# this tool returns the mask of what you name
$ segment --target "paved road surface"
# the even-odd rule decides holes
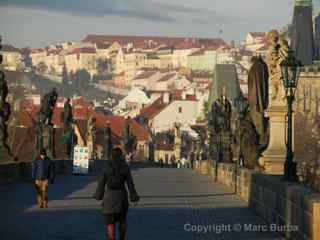
[[[140,168],[133,171],[135,181],[142,200],[138,206],[133,206],[129,213],[128,240],[187,240],[191,239],[230,240],[272,240],[281,239],[276,233],[257,231],[237,231],[239,227],[247,227],[251,224],[263,227],[267,224],[247,209],[247,205],[234,194],[232,190],[223,185],[215,183],[207,176],[202,176],[195,172],[185,169]],[[96,182],[96,176],[59,176],[55,184],[51,185],[49,195],[50,200],[48,209],[38,209],[35,205],[34,192],[30,183],[19,183],[6,186],[0,186],[0,209],[1,213],[0,240],[91,240],[106,239],[99,204],[90,197],[95,188]],[[197,225],[204,226],[211,225],[211,231],[207,233],[197,233],[192,231]]]

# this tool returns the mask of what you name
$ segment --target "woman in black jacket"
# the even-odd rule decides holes
[[[97,188],[94,194],[94,198],[97,200],[102,200],[102,210],[105,217],[106,223],[106,227],[107,235],[109,240],[115,240],[115,230],[116,223],[119,223],[120,231],[120,239],[123,240],[125,239],[126,231],[126,225],[128,209],[129,209],[128,193],[125,186],[126,184],[130,194],[131,202],[139,202],[139,197],[135,189],[130,169],[124,160],[121,148],[115,148],[112,152],[112,160],[107,161],[107,165],[105,170],[98,182]]]

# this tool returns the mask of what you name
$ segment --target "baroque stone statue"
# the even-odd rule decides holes
[[[87,146],[88,146],[91,157],[93,160],[95,157],[96,152],[95,149],[95,141],[97,129],[96,126],[96,118],[94,117],[90,117],[87,124],[87,135],[86,133],[87,139]]]
[[[6,99],[8,95],[8,87],[6,79],[5,81],[5,77],[4,72],[0,71],[0,150],[4,151],[6,156],[11,156],[11,152],[9,147],[7,143],[8,133],[7,126],[7,122],[9,119],[11,112],[11,108],[10,104],[6,101]]]
[[[41,105],[39,115],[39,119],[37,124],[36,137],[36,153],[40,152],[41,147],[47,149],[48,154],[50,158],[55,158],[55,143],[54,145],[55,140],[54,139],[55,133],[52,122],[52,118],[54,110],[58,97],[57,91],[54,87],[49,93],[45,94],[41,101]]]
[[[239,146],[240,155],[243,162],[243,166],[250,169],[257,169],[255,170],[261,169],[258,161],[259,155],[259,135],[257,131],[248,108],[241,114],[237,122],[235,137],[236,135],[236,141]]]
[[[65,103],[64,105],[63,118],[64,126],[65,128],[69,128],[73,122],[73,116],[72,107],[70,102],[70,98],[68,98]]]
[[[225,95],[225,89],[223,89],[223,91],[220,97],[213,103],[212,108],[212,113],[211,111],[212,117],[212,121],[213,127],[215,132],[218,133],[222,131],[230,131],[231,129],[231,119],[232,109],[230,101],[229,101]]]
[[[271,45],[268,52],[267,59],[267,63],[269,67],[269,72],[271,87],[271,94],[272,100],[282,100],[285,98],[283,85],[282,82],[282,75],[280,65],[284,60],[288,59],[289,55],[293,54],[292,50],[289,45],[287,40],[282,36],[278,36],[280,35],[275,31],[271,31],[268,35],[269,40],[271,43]]]
[[[258,143],[262,149],[266,148],[268,144],[268,118],[265,117],[265,111],[267,110],[269,102],[269,78],[268,67],[261,57],[253,57],[252,60],[253,64],[249,71],[248,78],[248,103],[250,107],[249,113],[255,127],[257,133],[259,137],[259,141]]]
[[[52,125],[52,119],[53,113],[58,97],[57,91],[54,87],[49,93],[45,94],[41,102],[40,115],[40,121],[42,125]]]

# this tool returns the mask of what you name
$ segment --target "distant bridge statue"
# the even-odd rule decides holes
[[[268,67],[261,57],[253,57],[252,60],[253,64],[249,72],[248,79],[248,105],[239,120],[239,125],[235,131],[240,131],[240,134],[235,134],[241,138],[237,141],[240,146],[241,155],[243,158],[244,166],[251,169],[259,169],[263,168],[259,164],[259,158],[261,154],[268,146],[269,132],[269,125],[268,118],[265,117],[265,111],[267,110],[269,102],[269,83],[268,85],[269,78]]]
[[[53,115],[55,106],[58,98],[58,94],[55,88],[53,88],[49,93],[45,94],[41,102],[41,105],[39,115],[39,119],[37,124],[36,139],[36,154],[38,154],[40,150],[40,149],[44,148],[47,149],[47,152],[50,158],[55,158],[55,147],[54,143],[55,141],[54,139],[55,133],[53,125],[52,120]]]
[[[4,72],[0,71],[0,159],[6,161],[11,160],[12,156],[11,151],[7,143],[8,135],[7,124],[7,120],[8,122],[11,112],[11,107],[7,100],[8,93],[9,93],[7,81],[5,80],[5,76]],[[2,62],[2,55],[0,55],[0,65]],[[0,39],[0,51],[1,49],[1,37]]]
[[[45,94],[41,102],[40,115],[40,119],[39,119],[42,125],[52,125],[52,119],[53,113],[58,97],[57,91],[54,87],[49,93]]]
[[[268,118],[265,117],[265,111],[267,110],[269,103],[269,79],[268,66],[261,57],[253,57],[252,60],[253,64],[249,72],[248,77],[248,101],[250,109],[250,115],[251,117],[257,132],[259,136],[259,144],[261,148],[261,151],[267,147],[268,143]]]
[[[11,156],[11,152],[9,147],[7,143],[8,134],[7,127],[7,122],[9,119],[11,112],[11,107],[9,103],[6,100],[8,93],[8,88],[6,80],[3,72],[0,72],[0,151],[5,152],[7,156]]]

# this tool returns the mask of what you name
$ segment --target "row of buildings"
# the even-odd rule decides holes
[[[37,49],[18,49],[8,45],[4,47],[1,51],[4,57],[4,67],[9,70],[20,70],[33,68],[40,72],[55,75],[62,75],[63,66],[66,66],[68,72],[75,72],[81,69],[85,69],[92,75],[98,74],[102,72],[107,72],[113,75],[113,79],[120,79],[124,81],[120,85],[129,86],[132,79],[138,74],[145,69],[162,69],[175,70],[183,68],[193,71],[212,71],[217,63],[228,63],[237,62],[242,64],[246,69],[250,63],[250,59],[253,54],[265,54],[268,45],[265,33],[249,33],[245,42],[239,46],[234,46],[234,44],[228,44],[221,39],[180,38],[158,37],[112,36],[106,35],[89,35],[80,42],[68,42]]]

